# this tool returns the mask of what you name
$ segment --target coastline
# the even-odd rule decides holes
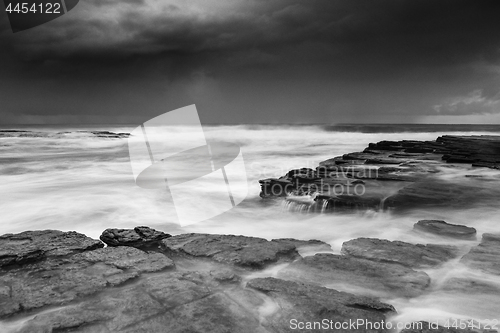
[[[429,269],[439,269],[456,262],[470,270],[498,277],[500,273],[495,264],[500,252],[500,234],[482,233],[478,242],[475,229],[441,221],[415,221],[415,227],[406,231],[421,234],[430,241],[425,244],[415,244],[403,241],[361,237],[343,243],[340,255],[333,253],[330,244],[318,240],[270,239],[242,236],[192,233],[173,236],[147,227],[128,229],[106,229],[98,241],[79,233],[49,230],[0,235],[1,292],[0,307],[3,330],[13,332],[287,332],[312,322],[341,323],[363,319],[368,323],[405,322],[397,313],[400,299],[410,300],[438,291],[442,294],[463,294],[465,298],[473,294],[500,295],[499,285],[466,274],[463,278],[452,277],[437,284]],[[436,151],[436,142],[414,143],[409,146],[395,142],[381,142],[370,146],[364,152],[347,154],[322,163],[323,173],[310,169],[291,170],[283,179],[266,180],[260,184],[292,184],[296,196],[310,196],[328,203],[320,206],[333,213],[339,209],[373,209],[364,199],[339,196],[326,198],[311,190],[311,184],[334,186],[350,187],[362,184],[375,194],[377,188],[369,183],[396,182],[398,192],[384,200],[385,206],[375,202],[380,209],[408,209],[403,203],[427,206],[429,196],[433,204],[450,205],[450,195],[436,196],[444,186],[433,179],[441,167],[453,164],[465,165],[480,164],[478,168],[496,170],[498,163],[494,154],[484,154],[474,158],[480,150],[476,140],[468,152],[462,141],[457,147],[458,151]],[[386,171],[372,174],[353,172],[374,165]],[[483,319],[482,327],[467,327],[466,331],[491,331]],[[403,332],[436,332],[427,322],[428,330],[407,328]],[[272,200],[286,200],[288,186]],[[463,178],[468,182],[482,182],[481,177],[468,177]],[[365,326],[355,328],[361,332],[370,332],[375,329]],[[379,327],[378,332],[390,331],[395,328]],[[455,328],[441,328],[442,332],[455,332]],[[469,194],[477,197],[480,193],[476,191]],[[326,329],[313,327],[311,331]]]
[[[329,245],[317,240],[276,239],[270,241],[259,238],[233,235],[185,234],[173,236],[145,227],[131,229],[108,229],[102,233],[101,242],[75,232],[35,231],[0,236],[2,282],[1,313],[3,332],[50,332],[55,331],[90,332],[237,332],[288,332],[293,326],[319,322],[340,325],[336,323],[357,322],[356,331],[371,332],[367,324],[389,323],[391,329],[379,327],[378,332],[387,332],[404,322],[397,318],[397,309],[386,300],[396,297],[409,299],[423,295],[433,288],[430,277],[424,272],[425,268],[441,266],[450,260],[457,259],[473,268],[499,274],[484,257],[484,253],[500,255],[500,235],[484,234],[478,246],[475,240],[475,230],[468,230],[468,241],[474,245],[465,256],[457,245],[413,244],[403,242],[363,238],[344,242],[341,255],[333,254]],[[475,292],[500,294],[500,290],[493,285],[468,279],[448,281],[443,292]],[[448,237],[451,244],[455,238],[463,238],[463,226],[454,226],[441,221],[427,221],[441,226],[440,237]],[[360,288],[354,293],[336,290],[335,285],[347,284]],[[405,322],[407,332],[421,324]],[[463,330],[467,332],[491,331],[484,327],[479,330]],[[416,231],[436,233],[432,228]],[[442,332],[456,332],[440,326]]]

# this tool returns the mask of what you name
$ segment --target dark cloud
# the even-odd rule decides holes
[[[148,116],[196,102],[213,122],[252,122],[357,121],[362,114],[367,121],[389,120],[398,116],[406,117],[411,121],[422,115],[493,113],[500,111],[494,101],[500,89],[500,21],[497,16],[500,6],[499,1],[361,0],[346,1],[322,0],[233,1],[211,0],[157,2],[152,0],[104,1],[83,1],[67,15],[46,25],[18,34],[12,34],[5,23],[0,24],[0,45],[7,51],[0,59],[10,65],[0,70],[2,93],[11,113],[36,114],[98,114],[103,112],[125,118],[138,112]],[[22,94],[29,96],[19,101]]]
[[[87,0],[86,2],[91,4],[97,7],[108,6],[124,5],[128,4],[133,5],[145,5],[147,1],[143,0],[120,0],[119,2],[115,0]]]

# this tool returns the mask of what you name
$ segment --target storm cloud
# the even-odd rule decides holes
[[[234,0],[155,1],[151,0],[81,0],[78,6],[66,15],[47,24],[16,34],[11,33],[5,14],[0,24],[1,61],[0,80],[2,122],[122,122],[135,122],[186,105],[196,103],[203,121],[210,123],[245,123],[384,122],[415,122],[432,116],[495,115],[499,113],[500,71],[500,2],[493,1],[325,0]]]

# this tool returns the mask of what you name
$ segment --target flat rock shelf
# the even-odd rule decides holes
[[[299,211],[316,212],[346,212],[364,210],[391,210],[397,212],[403,212],[409,209],[436,207],[472,207],[478,203],[496,205],[500,196],[500,181],[498,177],[493,178],[476,173],[477,168],[500,170],[500,136],[446,136],[439,137],[434,141],[384,141],[369,144],[364,151],[345,154],[320,162],[316,169],[306,168],[291,170],[280,178],[269,178],[260,180],[261,190],[260,196],[265,199],[277,199],[282,198],[287,201]],[[459,180],[445,178],[451,167],[464,172],[471,171]],[[448,237],[476,237],[469,232],[462,230],[465,234],[461,235],[459,230],[448,225]],[[434,224],[433,232],[446,232],[443,225]],[[416,228],[423,227],[430,232],[431,225],[420,225]],[[311,200],[300,200],[307,195]],[[485,187],[487,181],[489,186]]]
[[[0,235],[0,327],[2,332],[36,333],[49,332],[163,332],[288,332],[299,323],[329,322],[337,323],[361,320],[373,323],[389,322],[399,310],[381,299],[418,297],[426,294],[432,287],[432,279],[421,268],[444,265],[460,256],[454,246],[412,244],[403,242],[363,238],[350,240],[343,245],[341,255],[333,254],[329,245],[317,240],[276,239],[272,240],[245,236],[206,234],[182,234],[172,236],[146,227],[131,229],[106,229],[101,238],[113,244],[107,247],[101,242],[76,232],[62,232],[55,229]],[[490,270],[488,263],[497,255],[499,235],[485,234],[481,243],[460,259],[468,266],[498,274],[498,270]],[[472,280],[448,282],[442,290],[474,284]],[[362,287],[353,293],[335,289],[335,284]],[[316,248],[317,254],[302,257],[299,250],[304,247]],[[390,332],[387,328],[372,329],[367,326],[351,331],[368,332]],[[322,332],[314,327],[297,331]],[[440,332],[456,332],[452,329],[440,327]],[[500,291],[489,288],[488,292],[500,295]],[[482,332],[478,329],[459,332]]]

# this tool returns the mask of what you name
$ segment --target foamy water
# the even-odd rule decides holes
[[[87,133],[73,133],[97,128],[31,128],[26,130],[48,133],[41,137],[0,137],[0,208],[2,215],[0,234],[42,229],[75,230],[96,239],[105,228],[129,228],[140,225],[145,225],[170,233],[198,232],[249,235],[268,239],[277,238],[319,239],[331,244],[334,252],[339,254],[342,242],[359,237],[371,237],[420,243],[449,243],[449,241],[412,232],[413,224],[420,219],[443,219],[449,222],[476,227],[479,235],[485,232],[499,232],[498,218],[500,207],[488,205],[465,209],[431,210],[416,210],[403,216],[371,211],[349,214],[305,214],[288,211],[278,202],[261,202],[258,179],[281,176],[291,169],[305,167],[315,168],[319,162],[346,153],[363,150],[369,143],[384,140],[433,140],[443,133],[429,132],[397,133],[362,133],[326,131],[317,126],[205,126],[206,138],[235,143],[241,147],[247,170],[249,193],[245,201],[232,210],[207,221],[183,227],[177,223],[175,211],[167,191],[143,189],[135,185],[128,155],[127,139],[115,139],[99,138]],[[400,320],[426,320],[468,316],[479,320],[500,318],[496,309],[500,308],[498,301],[484,295],[475,296],[444,293],[438,290],[417,299],[407,300],[389,299],[398,309]],[[463,179],[466,174],[481,174],[499,180],[499,172],[485,169],[450,169],[442,177]],[[189,140],[192,128],[178,127],[169,132],[169,145]],[[110,127],[97,129],[117,132],[130,132],[133,127]],[[497,133],[475,131],[471,132],[450,132],[445,134],[463,135],[493,134]],[[448,270],[455,276],[462,276],[465,271],[454,266]],[[457,242],[464,252],[477,242]],[[210,196],[211,188],[193,188],[192,191],[202,191]],[[483,278],[492,281],[500,287],[498,279],[484,274]],[[197,202],[193,200],[192,206],[197,208]],[[71,133],[55,134],[62,131]]]

